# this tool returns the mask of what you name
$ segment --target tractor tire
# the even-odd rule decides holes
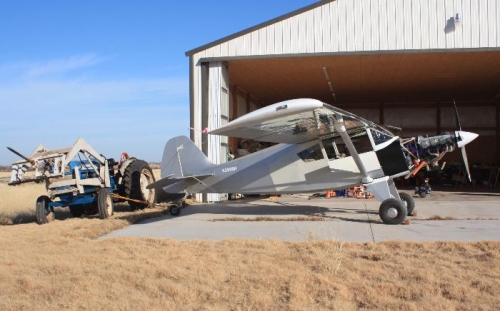
[[[410,194],[402,192],[400,192],[399,195],[401,199],[405,204],[407,209],[408,216],[412,216],[415,206],[415,202],[413,198]]]
[[[395,225],[400,224],[404,221],[408,213],[407,209],[404,203],[400,200],[392,198],[389,198],[382,202],[379,209],[379,215],[382,220],[385,224]]]
[[[48,223],[55,219],[53,210],[47,205],[51,202],[51,201],[49,197],[45,195],[38,197],[36,203],[36,215],[37,223],[40,225]]]
[[[101,189],[100,189],[97,195],[97,201],[99,216],[100,219],[105,219],[113,215],[114,211],[114,206],[111,194],[108,189],[109,188],[103,188]]]
[[[142,160],[135,160],[127,166],[124,172],[123,179],[124,196],[131,199],[143,201],[148,203],[142,203],[130,201],[128,202],[132,210],[143,209],[155,202],[155,190],[146,188],[147,186],[155,181],[153,173],[148,163]]]
[[[77,218],[81,216],[85,211],[85,209],[83,205],[71,205],[73,206],[69,206],[70,213],[71,213],[73,217],[77,217]]]

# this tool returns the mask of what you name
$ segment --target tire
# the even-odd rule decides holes
[[[420,198],[425,198],[427,195],[428,194],[424,191],[419,193]]]
[[[176,205],[174,205],[170,207],[169,212],[172,216],[179,216],[181,212],[182,206]]]
[[[124,196],[128,198],[148,202],[147,204],[130,201],[128,202],[132,210],[142,209],[150,205],[155,202],[155,189],[146,189],[147,186],[155,181],[153,173],[148,163],[142,160],[135,160],[128,165],[124,172],[123,179]]]
[[[81,216],[85,211],[85,209],[83,205],[71,205],[73,206],[69,206],[70,213],[71,213],[73,217],[77,217],[77,218]]]
[[[105,219],[113,215],[114,211],[114,206],[112,198],[108,189],[109,188],[103,188],[99,190],[97,197],[97,201],[99,216],[100,219]]]
[[[399,195],[402,201],[404,201],[406,205],[407,211],[407,215],[412,217],[415,206],[415,202],[413,198],[410,194],[402,192],[400,192]]]
[[[48,223],[55,219],[54,213],[53,211],[48,205],[51,201],[49,197],[44,195],[39,197],[38,196],[36,203],[36,215],[37,223],[40,225]]]
[[[406,217],[408,213],[407,209],[404,203],[400,200],[392,198],[389,198],[382,202],[379,209],[379,215],[383,222],[386,224],[394,225],[402,223]]]

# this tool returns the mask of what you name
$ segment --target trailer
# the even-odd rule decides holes
[[[133,157],[124,152],[118,162],[111,158],[107,158],[93,149],[83,138],[78,138],[74,145],[69,148],[49,151],[40,144],[31,156],[27,157],[9,147],[7,148],[24,159],[12,164],[12,171],[9,185],[13,186],[28,182],[45,183],[47,194],[39,197],[36,201],[36,218],[38,224],[44,224],[53,220],[55,216],[54,211],[56,207],[68,207],[73,216],[78,217],[84,214],[92,215],[97,213],[102,220],[114,214],[114,203],[128,201],[132,210],[141,209],[155,204],[155,189],[146,189],[155,179],[151,168],[147,162]]]

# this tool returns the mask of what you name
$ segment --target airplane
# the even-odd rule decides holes
[[[256,110],[207,133],[213,135],[222,135],[278,144],[225,163],[213,164],[197,146],[187,136],[180,136],[170,139],[165,146],[161,167],[161,179],[146,187],[160,189],[168,193],[196,193],[289,194],[344,189],[362,184],[380,202],[379,215],[384,224],[400,224],[413,214],[415,203],[411,195],[397,190],[393,179],[415,175],[424,165],[437,165],[444,154],[460,147],[470,180],[470,174],[466,159],[465,146],[476,138],[477,134],[459,130],[449,134],[427,137],[420,136],[403,140],[385,128],[354,114],[314,99],[303,98],[284,101]]]

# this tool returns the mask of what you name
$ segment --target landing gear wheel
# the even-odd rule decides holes
[[[408,213],[408,211],[404,203],[400,200],[392,198],[389,198],[382,202],[379,209],[379,213],[380,217],[385,224],[389,224],[393,225],[402,223],[406,217]]]
[[[53,210],[48,205],[51,201],[49,197],[44,195],[39,197],[38,196],[36,203],[36,215],[37,223],[41,225],[45,224],[50,222],[55,219]]]
[[[174,205],[170,207],[169,212],[172,216],[179,216],[181,212],[182,206],[182,204],[177,204],[179,205]]]
[[[143,209],[155,202],[155,190],[146,188],[147,186],[155,181],[153,173],[148,163],[142,160],[135,160],[126,167],[123,178],[124,191],[125,197],[137,200],[148,202],[149,203],[141,203],[129,201],[129,204],[132,210]]]
[[[419,193],[420,198],[425,198],[427,195],[428,194],[424,191]]]
[[[407,215],[412,217],[415,206],[415,202],[413,198],[410,194],[402,192],[400,192],[399,195],[401,199],[405,204],[407,209]]]
[[[99,190],[97,197],[97,201],[99,216],[100,219],[105,219],[113,215],[114,211],[114,206],[112,198],[110,193],[108,189],[107,188],[103,188]]]

